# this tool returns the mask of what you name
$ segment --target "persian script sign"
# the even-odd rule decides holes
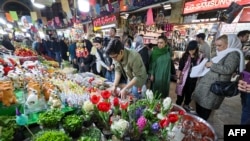
[[[116,15],[108,15],[110,16],[106,16],[94,19],[93,22],[94,27],[98,27],[110,24],[115,23],[117,22]]]

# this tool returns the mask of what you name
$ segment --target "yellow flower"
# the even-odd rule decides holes
[[[90,112],[94,110],[94,104],[91,104],[93,103],[89,100],[87,101],[85,101],[83,106],[82,109],[86,112]]]

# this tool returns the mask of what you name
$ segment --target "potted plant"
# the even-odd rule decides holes
[[[51,109],[53,110],[49,110],[43,113],[40,113],[38,119],[38,124],[42,125],[45,128],[53,129],[57,128],[55,129],[59,128],[59,125],[61,120],[64,115],[64,113],[59,109]]]
[[[49,130],[45,131],[37,133],[37,135],[35,137],[34,141],[71,141],[72,139],[67,135],[63,132],[61,131],[52,130]]]
[[[24,134],[21,127],[19,127],[16,123],[15,116],[0,116],[0,141],[8,141],[19,140],[23,140],[25,139]]]
[[[92,127],[86,128],[81,136],[77,141],[98,141],[102,140],[102,135],[101,131],[96,127],[94,126]]]
[[[68,133],[69,133],[70,136],[74,138],[79,137],[80,134],[82,129],[83,120],[82,116],[81,116],[74,114],[72,115],[67,115],[63,120],[63,125],[62,123],[64,130]]]

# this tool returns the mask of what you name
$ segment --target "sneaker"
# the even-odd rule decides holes
[[[188,112],[194,111],[194,110],[191,106],[187,105],[184,105],[183,108]]]

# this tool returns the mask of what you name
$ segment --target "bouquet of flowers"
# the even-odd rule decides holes
[[[147,140],[155,140],[166,139],[168,138],[168,134],[178,122],[180,118],[184,113],[184,111],[176,112],[170,112],[173,106],[172,101],[170,97],[168,97],[162,100],[162,99],[155,98],[152,91],[147,89],[146,94],[146,99],[143,99],[139,100],[135,103],[130,105],[129,108],[130,113],[134,116],[130,116],[136,121],[132,123],[132,127],[134,131],[137,135],[135,136],[141,135],[145,136]]]

